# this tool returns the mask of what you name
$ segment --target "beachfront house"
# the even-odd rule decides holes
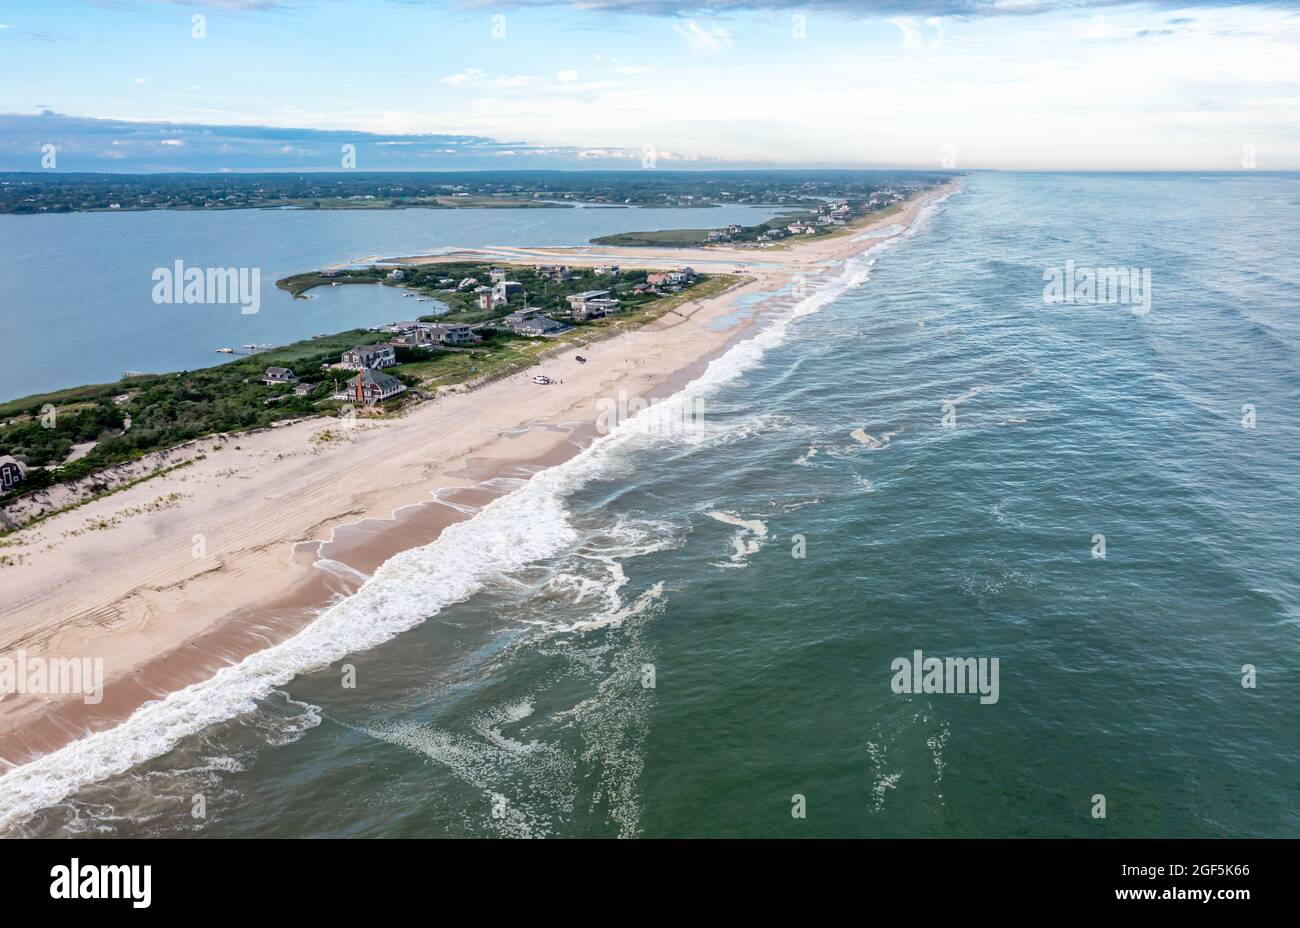
[[[647,283],[652,286],[677,288],[688,284],[695,276],[694,270],[688,267],[679,271],[652,273],[647,275]]]
[[[401,269],[393,269],[387,274],[388,279],[395,281],[400,281],[404,279],[405,275],[404,271]]]
[[[505,280],[507,275],[507,270],[503,267],[492,267],[489,272],[490,279],[494,284]]]
[[[290,368],[272,366],[266,369],[262,378],[262,382],[267,385],[271,385],[296,382],[298,378],[294,374]]]
[[[594,267],[594,274],[601,276],[618,276],[620,272],[620,267],[616,265],[603,265]]]
[[[395,349],[391,344],[375,344],[366,346],[358,346],[342,353],[340,365],[347,369],[356,370],[376,369],[395,365],[397,363]]]
[[[482,338],[474,332],[471,326],[467,324],[438,323],[430,326],[427,330],[431,338],[442,345],[457,347],[471,345],[481,342]]]
[[[501,280],[493,285],[491,292],[492,293],[493,305],[501,305],[509,301],[510,297],[516,295],[522,295],[524,291],[523,284],[513,281]]]
[[[480,284],[475,277],[465,277],[456,286],[457,291],[463,291],[476,287]]]
[[[608,300],[611,291],[605,290],[590,290],[568,296],[566,299],[575,317],[580,313],[585,313],[588,304],[600,300]]]
[[[456,347],[472,345],[482,341],[481,337],[474,333],[473,328],[467,324],[458,324],[427,322],[418,322],[414,328],[393,338],[389,343],[395,347],[416,348],[425,348],[445,346],[452,346]]]
[[[293,395],[297,397],[304,397],[310,395],[316,389],[316,384],[305,382],[298,382],[293,389]]]
[[[619,311],[620,305],[618,299],[606,298],[594,298],[572,305],[572,315],[575,320],[582,321],[614,314]]]
[[[500,326],[515,334],[527,337],[551,337],[572,328],[542,314],[540,309],[525,309],[512,313],[500,320]]]
[[[459,347],[475,344],[482,341],[481,337],[476,334],[471,326],[467,324],[437,323],[421,323],[420,333],[421,339],[420,346],[444,346]]]
[[[557,282],[566,282],[573,278],[568,266],[560,265],[555,266],[539,266],[537,273],[542,277]]]
[[[7,492],[17,487],[24,479],[26,469],[24,465],[12,456],[6,455],[0,458],[0,492]]]
[[[395,397],[406,390],[406,386],[393,376],[369,369],[360,370],[355,379],[351,381],[346,389],[335,395],[335,399],[342,399],[366,405],[373,405]]]

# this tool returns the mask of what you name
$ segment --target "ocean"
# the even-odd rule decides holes
[[[392,256],[442,253],[453,248],[586,245],[592,237],[620,232],[761,222],[779,210],[735,205],[712,208],[620,208],[595,206],[570,208],[475,209],[155,211],[42,215],[0,215],[0,342],[7,346],[5,363],[0,369],[0,401],[73,386],[118,380],[125,371],[157,373],[211,366],[230,359],[217,348],[284,344],[318,334],[377,325],[435,311],[433,304],[415,304],[394,288],[322,287],[300,301],[274,286],[277,279],[331,265]],[[179,260],[185,268],[242,268],[260,279],[256,312],[243,313],[241,305],[154,303],[155,269],[173,269]]]
[[[434,544],[396,556],[299,636],[139,713],[130,723],[0,777],[0,824],[11,834],[258,836],[1300,836],[1300,564],[1295,553],[1300,511],[1300,325],[1295,241],[1300,241],[1300,176],[1242,175],[974,175],[895,240],[863,240],[863,252],[745,310],[755,327],[687,387],[444,533]],[[998,660],[996,701],[972,692],[899,692],[897,663],[924,657]],[[1131,268],[1149,300],[1048,302],[1045,288],[1065,270]]]

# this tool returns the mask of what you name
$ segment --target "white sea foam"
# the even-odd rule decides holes
[[[351,566],[339,561],[328,558],[317,558],[313,563],[314,567],[342,579],[359,583],[364,583],[370,576]]]
[[[577,631],[619,623],[625,618],[643,611],[648,601],[639,606],[626,607],[620,591],[630,582],[623,565],[626,560],[666,550],[684,543],[683,527],[667,521],[620,517],[613,525],[586,539],[579,547],[553,564],[543,589],[544,599],[559,599],[563,605],[558,619],[554,610],[537,609],[537,597],[529,597],[528,612],[521,620],[559,632]],[[661,584],[651,597],[656,599],[663,589]],[[574,620],[574,612],[589,613]]]
[[[849,434],[851,438],[863,445],[873,450],[885,447],[889,444],[890,438],[890,434],[884,434],[879,440],[868,433],[862,428],[852,430]]]
[[[738,531],[733,534],[731,541],[733,550],[729,562],[717,565],[736,568],[746,566],[749,558],[761,549],[767,538],[767,526],[763,521],[755,519],[747,520],[734,513],[715,511],[710,511],[705,514],[719,522],[737,527]]]
[[[324,667],[348,655],[373,648],[418,625],[450,605],[467,599],[494,577],[516,571],[565,549],[578,539],[568,518],[564,499],[588,482],[607,473],[624,447],[648,436],[661,437],[666,423],[677,423],[676,428],[694,428],[683,409],[759,364],[768,351],[784,342],[796,320],[820,311],[850,289],[868,280],[878,252],[914,234],[942,202],[941,198],[923,208],[908,229],[846,260],[841,273],[778,317],[755,336],[737,344],[710,363],[702,375],[673,396],[650,407],[657,415],[636,414],[570,460],[540,472],[509,495],[493,500],[469,519],[447,527],[432,544],[397,554],[381,565],[356,593],[324,610],[317,619],[291,638],[253,654],[203,681],[146,704],[114,728],[89,735],[0,776],[0,831],[73,794],[83,786],[116,776],[173,749],[181,740],[208,727],[255,710],[259,701],[299,674]],[[752,419],[740,425],[752,429]]]
[[[599,615],[581,625],[582,630],[591,630],[608,626],[620,625],[626,620],[644,612],[658,600],[662,597],[665,584],[661,581],[656,583],[638,597],[631,605],[613,610]]]

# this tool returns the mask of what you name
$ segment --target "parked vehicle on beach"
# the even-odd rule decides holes
[[[550,385],[556,382],[544,375],[535,375],[533,378],[533,383],[541,385]]]

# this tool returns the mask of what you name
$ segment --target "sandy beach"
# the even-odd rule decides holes
[[[692,301],[646,325],[592,345],[565,348],[525,373],[412,407],[400,418],[360,421],[349,429],[333,418],[302,421],[260,431],[207,438],[198,443],[185,466],[40,522],[6,539],[7,566],[1,567],[0,655],[103,659],[106,682],[102,702],[88,706],[80,698],[9,695],[0,700],[0,762],[14,766],[121,721],[145,703],[195,683],[302,629],[329,603],[356,590],[377,566],[399,551],[431,542],[445,526],[464,519],[540,470],[574,455],[595,437],[602,398],[666,396],[700,373],[706,363],[792,296],[776,295],[740,313],[742,298],[779,292],[797,275],[815,276],[881,239],[865,224],[848,234],[800,242],[783,249],[499,248],[384,259],[408,264],[481,259],[504,263],[618,264],[663,269],[691,266],[702,272],[736,274],[740,281],[719,296]],[[923,204],[947,191],[941,188],[873,225],[906,227]],[[531,382],[538,371],[560,381],[547,387]]]

